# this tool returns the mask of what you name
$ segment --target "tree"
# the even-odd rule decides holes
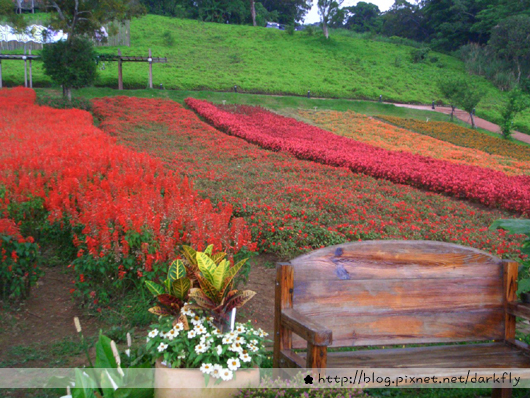
[[[530,98],[526,95],[519,89],[514,89],[509,93],[508,97],[508,101],[505,108],[502,113],[502,117],[501,130],[504,138],[509,139],[512,133],[513,121],[517,115],[530,107]]]
[[[278,22],[284,24],[295,22],[301,22],[306,14],[311,8],[313,1],[311,0],[262,0],[261,3],[265,9],[271,12],[277,11],[279,17]]]
[[[347,13],[347,19],[345,23],[346,28],[360,33],[372,31],[377,29],[380,22],[379,18],[381,13],[377,5],[361,1],[354,6],[344,8]]]
[[[428,36],[428,32],[424,25],[424,16],[422,10],[419,5],[409,3],[405,0],[395,0],[393,5],[382,17],[383,22],[382,31],[383,34],[389,36],[397,36],[419,41],[424,41]]]
[[[256,15],[255,2],[254,0],[250,0],[251,12],[251,14],[253,26],[257,26],[256,21]]]
[[[518,84],[521,82],[521,76],[526,72],[530,78],[530,16],[526,15],[516,15],[503,20],[493,29],[491,37],[488,43],[488,47],[501,59],[505,60],[514,64],[516,69],[516,80]]]
[[[89,38],[99,37],[104,35],[103,26],[115,22],[123,22],[137,16],[143,15],[146,11],[144,6],[137,0],[45,0],[45,7],[51,14],[50,27],[55,30],[61,30],[68,35],[68,42],[78,36],[85,36]]]
[[[344,0],[318,0],[317,4],[323,31],[325,38],[327,39],[329,38],[328,25],[333,18],[340,10],[340,6],[343,4]]]
[[[45,72],[56,83],[63,86],[63,93],[71,102],[71,88],[79,88],[90,85],[94,82],[96,75],[96,53],[93,45],[91,41],[82,37],[76,37],[67,41],[61,41],[44,46],[41,55]]]
[[[451,118],[453,118],[455,107],[460,107],[470,114],[472,128],[475,128],[474,115],[474,111],[476,107],[481,100],[485,93],[484,90],[470,83],[468,79],[451,77],[447,77],[439,81],[438,86],[444,97],[450,101],[452,109]]]

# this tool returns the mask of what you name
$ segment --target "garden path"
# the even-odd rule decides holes
[[[434,110],[433,110],[431,105],[415,105],[407,104],[391,103],[398,107],[403,107],[413,109],[425,110],[430,111],[434,111],[450,115],[451,113],[451,107],[446,107],[436,106]],[[485,130],[500,134],[500,127],[497,125],[484,119],[474,116],[476,126]],[[471,124],[470,116],[466,111],[458,109],[455,110],[455,115],[458,119],[467,123]],[[514,139],[530,144],[530,135],[515,131],[512,136]]]

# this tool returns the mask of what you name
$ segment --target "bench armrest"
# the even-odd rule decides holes
[[[332,342],[332,331],[322,326],[316,322],[292,309],[284,309],[281,313],[281,324],[285,327],[301,337],[309,343],[315,346],[329,346]]]
[[[507,305],[507,313],[528,320],[530,320],[530,304],[528,304],[517,301],[518,302],[509,302]]]

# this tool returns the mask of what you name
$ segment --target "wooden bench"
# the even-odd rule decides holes
[[[318,250],[277,266],[274,347],[274,367],[327,368],[400,368],[530,368],[530,352],[527,345],[515,340],[516,315],[530,320],[530,308],[516,302],[518,262],[503,261],[482,251],[453,244],[428,241],[363,241],[343,244]],[[355,347],[421,344],[442,342],[446,345],[400,348],[328,352],[328,347]],[[511,388],[493,388],[494,397],[511,397]],[[476,344],[450,345],[458,342],[480,342]],[[300,348],[306,348],[305,352],[294,351]]]

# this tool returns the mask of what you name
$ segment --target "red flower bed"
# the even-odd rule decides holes
[[[177,170],[193,179],[196,188],[217,203],[231,203],[236,213],[244,218],[251,227],[253,237],[261,251],[289,258],[312,249],[351,240],[388,239],[425,239],[452,242],[479,248],[503,256],[508,255],[515,257],[522,238],[511,236],[502,231],[489,231],[488,227],[495,219],[514,217],[510,212],[486,208],[438,194],[352,172],[346,168],[333,167],[314,162],[301,160],[286,152],[271,152],[238,138],[222,133],[203,122],[192,112],[170,100],[114,97],[94,100],[94,112],[102,119],[101,128],[116,135],[120,142],[163,159],[169,168]]]
[[[343,137],[304,123],[272,113],[258,107],[238,106],[233,113],[222,110],[208,102],[187,97],[186,103],[215,127],[268,149],[288,152],[302,159],[311,160],[334,166],[347,167],[353,171],[367,174],[377,178],[381,178],[459,197],[471,199],[492,207],[498,206],[530,215],[530,176],[508,176],[501,172],[468,165],[462,165],[410,153],[389,151]]]
[[[73,238],[81,257],[88,255],[95,260],[104,258],[115,266],[116,276],[120,265],[121,271],[135,274],[153,270],[153,265],[163,263],[174,258],[182,243],[187,243],[202,249],[209,243],[213,243],[217,249],[237,253],[244,245],[251,246],[249,229],[241,218],[234,219],[231,204],[220,204],[217,208],[197,193],[186,178],[166,169],[161,161],[116,144],[115,139],[94,126],[92,116],[87,112],[79,110],[60,110],[34,105],[35,92],[25,89],[0,90],[0,183],[7,193],[0,207],[0,216],[10,202],[23,202],[40,198],[49,214],[49,221],[53,223],[69,222],[73,231],[78,231]]]

